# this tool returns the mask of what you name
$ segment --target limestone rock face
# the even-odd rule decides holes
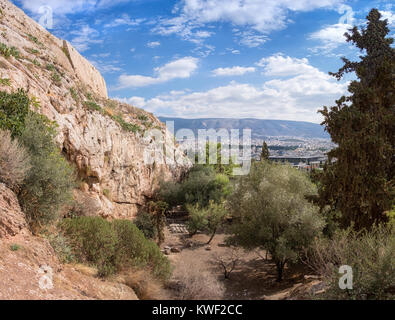
[[[107,91],[106,84],[103,77],[101,75],[98,70],[83,57],[80,54],[70,43],[65,40],[63,42],[63,50],[66,54],[73,69],[79,79],[84,83],[88,85],[92,88],[94,92],[103,97],[107,99]]]
[[[16,235],[27,228],[27,226],[24,213],[21,210],[17,199],[14,193],[4,185],[5,184],[0,183],[0,239],[5,238]]]
[[[59,125],[57,143],[68,160],[74,164],[81,182],[81,188],[75,192],[79,199],[88,199],[96,215],[112,218],[133,218],[138,210],[152,195],[160,179],[178,179],[191,164],[175,143],[173,137],[162,123],[151,114],[129,105],[108,99],[105,81],[98,71],[67,42],[55,37],[7,0],[0,0],[0,42],[19,51],[19,57],[11,56],[7,58],[0,54],[0,78],[9,79],[9,83],[0,84],[0,90],[10,92],[20,88],[26,90],[31,98],[40,103],[37,110]]]

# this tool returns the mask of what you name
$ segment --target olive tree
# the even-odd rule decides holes
[[[231,236],[228,242],[240,245],[248,249],[262,248],[269,252],[277,268],[277,280],[282,281],[284,267],[289,262],[294,262],[298,260],[299,254],[316,236],[320,234],[324,226],[323,219],[319,216],[318,209],[305,198],[316,193],[316,187],[309,179],[306,174],[295,169],[288,165],[273,164],[266,161],[260,163],[254,163],[248,176],[242,177],[237,183],[233,193],[229,200],[229,207],[234,219]]]

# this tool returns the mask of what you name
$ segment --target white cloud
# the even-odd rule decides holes
[[[322,121],[321,116],[316,112],[324,105],[332,105],[343,94],[347,92],[347,83],[341,83],[309,64],[307,59],[298,59],[276,55],[268,58],[263,67],[266,73],[275,76],[279,75],[282,77],[267,81],[260,86],[256,86],[249,84],[238,83],[233,81],[227,85],[200,92],[186,92],[177,94],[161,95],[147,100],[140,97],[133,97],[129,99],[130,102],[139,100],[139,106],[159,115],[166,116],[189,117],[232,117],[236,118],[247,117],[309,121],[316,122]],[[288,67],[281,67],[281,62],[285,63]],[[281,78],[287,74],[289,78]]]
[[[253,67],[247,67],[233,66],[235,67],[225,68],[218,68],[212,71],[213,76],[238,76],[243,75],[247,73],[255,72],[255,68]]]
[[[22,4],[23,8],[28,10],[34,13],[39,13],[39,8],[43,6],[48,6],[52,8],[53,14],[58,15],[68,14],[73,13],[83,12],[87,10],[92,10],[96,8],[105,8],[116,5],[123,2],[127,2],[131,0],[20,0],[19,2]]]
[[[343,14],[339,19],[338,23],[332,25],[328,25],[321,29],[309,35],[308,39],[319,41],[321,44],[311,49],[311,51],[315,52],[326,53],[331,53],[333,50],[346,43],[346,39],[343,35],[351,28],[352,28],[355,22],[354,13],[351,7],[346,5],[342,5],[338,10],[339,14]]]
[[[282,55],[283,54],[279,53],[269,57],[261,59],[257,64],[259,66],[264,68],[264,74],[268,76],[276,76],[280,77],[289,76],[294,76],[304,74],[314,74],[321,71],[309,65],[307,58],[300,59]]]
[[[131,19],[129,15],[125,14],[124,13],[121,17],[117,18],[110,23],[104,25],[104,28],[110,28],[117,27],[122,25],[133,26],[137,26],[141,24],[144,20],[145,19]]]
[[[113,73],[117,73],[123,70],[122,69],[114,64],[115,63],[110,63],[99,60],[98,61],[92,60],[89,61],[103,74]]]
[[[147,47],[152,48],[153,48],[157,47],[161,45],[161,43],[157,41],[152,41],[154,42],[149,42],[147,43]]]
[[[76,30],[71,32],[71,34],[76,36],[71,40],[71,44],[79,51],[82,52],[87,50],[90,46],[90,44],[96,44],[101,43],[104,41],[102,39],[98,39],[96,38],[100,35],[98,31],[88,26],[89,25],[83,25],[80,30]]]
[[[395,13],[394,13],[391,11],[380,11],[381,15],[382,15],[382,19],[387,19],[388,21],[388,25],[391,27],[395,27]]]
[[[175,79],[185,78],[189,78],[192,74],[198,67],[198,59],[193,57],[186,57],[170,62],[160,67],[153,69],[156,75],[155,77],[138,75],[121,75],[119,78],[119,88],[125,88],[142,87],[166,82]]]
[[[183,0],[178,3],[172,12],[179,15],[173,18],[161,20],[159,24],[154,31],[163,35],[177,34],[186,39],[196,38],[196,34],[194,30],[202,27],[208,24],[220,22],[230,23],[236,26],[250,27],[249,33],[242,35],[240,43],[253,47],[262,44],[268,39],[258,33],[266,34],[272,31],[282,29],[289,23],[288,12],[310,11],[320,8],[334,8],[345,0],[300,0],[296,1],[288,0],[267,0],[263,1],[255,0]]]

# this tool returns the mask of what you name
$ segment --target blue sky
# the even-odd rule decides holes
[[[70,42],[101,71],[106,81],[110,96],[143,108],[157,115],[191,118],[213,117],[277,119],[319,122],[323,119],[316,111],[324,105],[333,105],[335,100],[346,92],[348,78],[339,82],[327,75],[329,71],[336,71],[341,65],[340,56],[356,59],[359,52],[344,41],[343,33],[352,25],[362,25],[369,10],[373,7],[378,8],[389,22],[392,35],[395,28],[395,6],[389,1],[323,0],[14,0],[25,12],[38,21],[42,18],[45,6],[50,6],[54,23],[49,30],[57,36]]]

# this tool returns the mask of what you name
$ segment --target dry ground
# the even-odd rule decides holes
[[[218,282],[223,287],[223,291],[218,292],[217,299],[255,300],[264,299],[298,299],[309,298],[309,295],[305,293],[313,286],[319,285],[319,281],[306,280],[304,277],[308,272],[304,266],[294,266],[286,269],[284,280],[280,283],[276,282],[276,269],[274,264],[270,260],[266,260],[266,253],[257,251],[247,252],[243,251],[239,256],[240,260],[231,274],[229,279],[225,279],[223,270],[216,260],[218,256],[225,256],[229,255],[232,249],[224,246],[225,234],[220,234],[216,235],[211,244],[207,246],[209,236],[204,234],[198,234],[190,238],[188,234],[175,233],[171,233],[168,227],[165,232],[166,238],[165,242],[161,247],[163,248],[168,247],[181,249],[180,253],[170,253],[168,256],[174,268],[173,281],[177,280],[177,274],[186,272],[178,270],[187,268],[187,272],[191,275],[198,273],[203,273],[199,276],[202,281],[209,275]],[[171,285],[170,294],[174,298],[178,298],[175,288]]]

